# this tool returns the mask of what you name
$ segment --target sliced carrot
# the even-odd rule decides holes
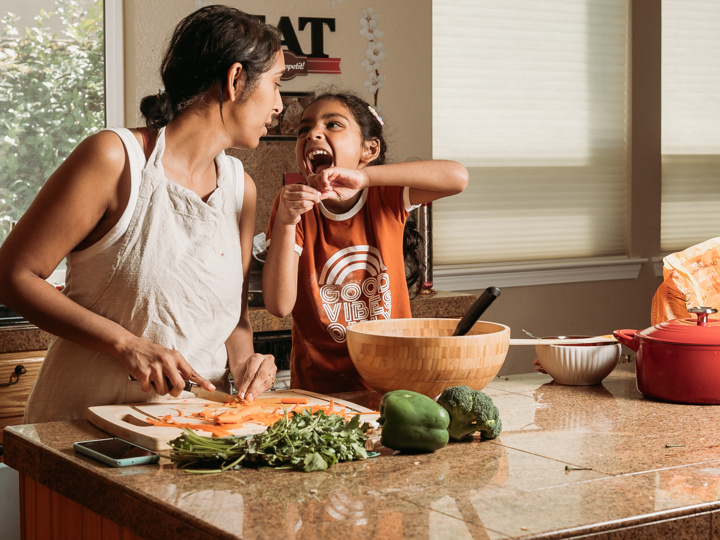
[[[197,413],[195,413],[192,415],[203,419],[207,421],[212,421],[214,417],[217,413],[217,409],[213,410],[208,408],[201,411]]]
[[[214,421],[219,424],[228,423],[238,423],[251,416],[265,413],[264,409],[259,405],[252,405],[238,411],[228,412],[219,414],[214,417]]]
[[[153,425],[167,427],[172,427],[181,428],[183,427],[196,430],[200,430],[210,432],[215,437],[220,437],[231,436],[232,434],[221,426],[209,424],[178,423],[173,421],[156,420],[151,418],[146,418],[147,422]]]
[[[220,425],[212,425],[208,427],[215,427],[228,431],[228,432],[232,430],[240,429],[245,425],[244,421],[243,423],[231,424],[224,423]]]
[[[236,410],[229,411],[207,408],[201,411],[190,415],[202,420],[206,423],[189,423],[179,422],[170,414],[155,419],[147,418],[148,422],[154,425],[179,428],[184,427],[191,429],[210,432],[213,437],[223,437],[233,435],[230,431],[240,429],[247,424],[254,424],[264,426],[270,426],[288,415],[305,412],[316,413],[320,411],[339,416],[347,421],[358,413],[342,407],[337,408],[333,399],[327,405],[307,405],[307,398],[289,398],[294,401],[305,401],[305,403],[282,403],[282,405],[292,405],[291,410],[284,407],[278,407],[271,411],[267,411],[257,402],[250,404],[240,400],[228,405]],[[359,413],[361,414],[377,414],[377,411]],[[184,416],[182,411],[178,410],[178,418]],[[271,400],[263,400],[268,406]]]

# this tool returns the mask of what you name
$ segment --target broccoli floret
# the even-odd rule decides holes
[[[475,431],[479,432],[482,439],[494,439],[502,432],[502,424],[499,416],[499,412],[489,396],[478,390],[474,390],[465,385],[446,388],[436,401],[448,411],[451,420],[448,429],[450,437],[454,440],[461,440],[472,436]]]

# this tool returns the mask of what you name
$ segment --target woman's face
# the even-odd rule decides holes
[[[280,51],[276,56],[272,68],[261,75],[250,97],[244,102],[238,105],[234,114],[238,126],[235,132],[236,142],[234,146],[250,149],[258,146],[260,138],[266,135],[275,115],[279,114],[283,108],[279,87],[280,80],[285,70],[284,55]]]
[[[363,145],[360,127],[349,109],[340,101],[328,99],[323,99],[312,104],[305,110],[298,127],[298,134],[296,146],[296,158],[299,169],[306,178],[311,174],[316,174],[325,169],[333,166],[354,169],[362,168],[365,164],[361,161]]]

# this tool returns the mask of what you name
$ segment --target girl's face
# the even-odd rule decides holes
[[[340,167],[352,169],[364,168],[367,164],[363,154],[364,146],[360,127],[347,107],[340,101],[329,99],[322,99],[311,104],[304,112],[298,127],[298,131],[296,147],[296,160],[301,173],[307,178],[311,174],[316,174],[329,167]]]
[[[284,73],[285,66],[284,56],[281,52],[277,54],[272,68],[261,75],[254,90],[248,99],[236,107],[235,116],[237,124],[236,136],[237,140],[236,145],[240,148],[254,148],[258,146],[261,137],[267,135],[268,129],[272,122],[274,116],[280,113],[283,108],[279,87],[280,79]]]

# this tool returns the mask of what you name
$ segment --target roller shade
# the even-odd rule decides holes
[[[665,252],[679,251],[708,239],[720,236],[720,3],[716,0],[663,0],[662,20],[662,170],[661,249]]]
[[[463,194],[433,203],[434,263],[442,265],[625,255],[624,231],[627,172],[628,48],[629,4],[624,0],[503,0],[433,0],[433,158],[460,160],[470,171],[470,185]]]

